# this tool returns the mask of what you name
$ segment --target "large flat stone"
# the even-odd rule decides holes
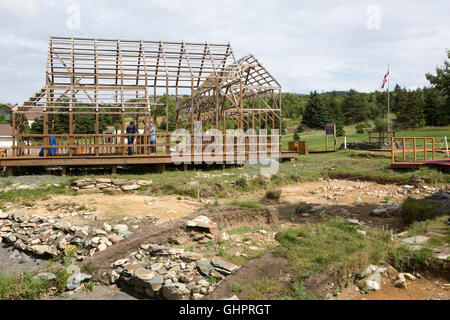
[[[427,242],[430,238],[426,236],[419,235],[417,236],[416,236],[408,238],[402,240],[402,242],[413,245],[416,244],[422,244]]]

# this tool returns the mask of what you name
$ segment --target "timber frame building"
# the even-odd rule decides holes
[[[51,165],[70,166],[79,165],[169,163],[171,148],[169,122],[175,122],[175,128],[185,128],[193,133],[194,121],[201,121],[204,129],[216,128],[224,134],[228,126],[241,129],[281,129],[281,85],[252,54],[236,60],[231,44],[175,42],[82,38],[50,36],[46,68],[45,85],[27,100],[13,109],[13,138],[12,157],[2,160],[2,166],[47,166]],[[147,127],[142,126],[140,145],[132,156],[128,154],[126,127],[131,118],[139,126],[142,121],[163,123],[156,134],[157,153],[150,153],[147,136],[151,135]],[[39,134],[25,134],[26,114],[35,114],[38,109],[42,114],[43,132]],[[76,118],[83,114],[90,114],[93,120],[91,134],[77,134]],[[104,115],[115,115],[115,129],[113,133],[100,132],[99,121]],[[63,113],[68,120],[67,132],[58,134],[55,130],[55,118]],[[175,114],[169,117],[169,98],[175,101]]]

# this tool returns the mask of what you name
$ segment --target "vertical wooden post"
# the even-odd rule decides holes
[[[395,139],[393,136],[391,139],[391,163],[393,164],[395,161]]]
[[[431,138],[432,142],[432,159],[435,160],[435,142],[434,137]]]
[[[7,172],[7,176],[10,177],[14,176],[15,172],[15,167],[8,166],[7,168],[6,166]]]
[[[427,142],[426,138],[421,139],[424,141],[424,160],[427,160]]]
[[[406,162],[406,140],[407,139],[403,138],[403,162]]]

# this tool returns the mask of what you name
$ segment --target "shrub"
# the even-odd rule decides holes
[[[356,129],[356,133],[359,134],[364,134],[364,126],[363,124],[359,124],[355,127]]]
[[[416,199],[409,197],[403,203],[401,209],[401,215],[404,223],[408,225],[414,222],[419,221],[423,221],[437,217],[444,214],[444,212],[441,212],[433,207],[430,203],[425,200],[421,199]]]
[[[254,201],[250,200],[235,200],[231,202],[230,201],[229,205],[242,207],[244,208],[257,209],[261,208],[261,205],[258,203]]]
[[[237,187],[246,188],[248,184],[246,179],[242,177],[240,178],[234,182]]]
[[[264,199],[267,200],[272,200],[279,201],[281,196],[281,192],[283,192],[279,189],[275,190],[268,190],[265,195]]]
[[[236,293],[240,293],[242,290],[241,286],[240,285],[236,283],[231,283],[233,284],[229,284],[229,287],[232,292]]]
[[[41,294],[45,293],[47,281],[40,279],[35,278],[34,274],[30,273],[24,273],[23,275],[11,274],[6,274],[0,273],[0,300],[18,300],[23,299],[30,300],[39,298]]]
[[[293,140],[296,141],[300,141],[300,137],[296,131],[293,136]]]
[[[386,119],[379,117],[374,120],[374,126],[373,131],[377,132],[386,131],[387,131],[388,128],[387,121]]]
[[[266,180],[263,176],[259,175],[257,176],[256,177],[251,180],[253,181],[251,181],[253,185],[261,187],[265,187],[267,183]]]

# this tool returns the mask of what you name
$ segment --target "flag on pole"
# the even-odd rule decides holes
[[[387,81],[388,81],[389,73],[389,69],[388,71],[384,77],[383,79],[381,88],[384,89],[384,87]]]

